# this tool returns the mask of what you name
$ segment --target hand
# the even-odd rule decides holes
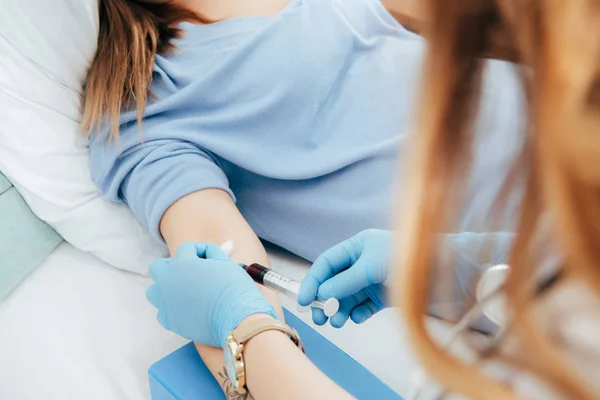
[[[387,306],[386,291],[383,285],[388,275],[388,270],[392,237],[392,233],[388,231],[376,230],[367,230],[329,249],[316,260],[302,283],[298,299],[300,305],[307,306],[316,298],[325,300],[333,297],[340,300],[340,311],[331,318],[331,325],[340,329],[350,317],[357,324],[364,322],[376,313]],[[327,323],[327,318],[321,309],[313,309],[313,320],[318,326]]]
[[[172,259],[159,259],[150,266],[150,275],[156,283],[147,290],[147,298],[158,310],[158,322],[166,328],[190,340],[214,347],[222,347],[228,335],[247,317],[254,314],[268,314],[277,319],[275,311],[243,268],[229,259],[217,245],[186,243],[181,245]]]

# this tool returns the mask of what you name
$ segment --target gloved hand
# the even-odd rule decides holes
[[[334,297],[340,300],[340,308],[338,313],[331,317],[331,325],[340,329],[350,317],[356,323],[362,323],[387,306],[386,290],[383,285],[388,275],[392,236],[392,232],[379,230],[366,230],[324,252],[314,263],[302,283],[298,299],[300,305],[307,306],[316,298],[324,300]],[[327,323],[327,318],[321,309],[313,309],[313,320],[318,326]]]
[[[240,322],[250,315],[260,313],[268,314],[277,319],[274,309],[262,294],[259,288],[242,268],[231,260],[217,245],[185,243],[177,251],[173,259],[159,259],[150,266],[150,275],[156,284],[148,288],[147,298],[158,310],[158,322],[166,328],[190,340],[214,347],[222,347],[227,337]]]

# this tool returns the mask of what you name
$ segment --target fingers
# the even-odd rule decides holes
[[[168,324],[166,312],[163,311],[165,310],[160,310],[159,308],[159,311],[157,315],[157,319],[160,324],[166,329],[170,330],[168,326]]]
[[[326,251],[314,262],[302,283],[298,298],[299,305],[308,306],[317,297],[317,293],[321,284],[340,272],[350,268],[357,256],[356,252],[355,239],[352,238],[333,247]]]
[[[377,308],[377,310],[381,310],[386,307],[386,304],[388,304],[387,297],[387,292],[384,285],[379,284],[377,285],[371,285],[365,288],[364,291],[373,302],[373,303]]]
[[[154,307],[158,309],[157,318],[158,322],[165,328],[168,329],[166,318],[166,313],[164,309],[160,307],[161,303],[161,293],[157,286],[153,285],[147,289],[146,296],[148,300]]]
[[[371,301],[366,293],[361,291],[353,295],[348,297],[340,301],[340,308],[338,312],[329,319],[331,324],[335,328],[342,328],[351,317],[354,322],[361,323],[365,321],[377,312],[378,310],[375,304]],[[319,326],[323,326],[327,323],[328,319],[322,310],[317,308],[312,308],[312,318],[314,323]],[[355,322],[358,320],[362,322]]]
[[[185,242],[179,246],[173,258],[181,259],[190,258],[204,258],[205,252],[206,254],[206,249],[207,245],[202,243]]]
[[[186,242],[181,245],[177,250],[175,254],[174,258],[182,259],[189,258],[199,258],[215,260],[230,260],[230,259],[220,246],[213,244],[206,243],[202,243]]]
[[[379,311],[379,309],[375,303],[369,299],[363,302],[353,309],[350,315],[350,319],[357,324],[360,324],[365,322]]]
[[[312,312],[312,317],[313,321],[316,325],[321,326],[325,325],[328,319],[325,315],[323,311],[323,310],[316,308],[311,308]]]
[[[204,258],[211,260],[223,260],[230,261],[230,257],[228,255],[220,246],[213,244],[207,244],[206,247]]]
[[[298,294],[298,303],[302,306],[309,306],[316,298],[320,283],[309,271],[309,272],[304,279],[301,284],[300,290]]]
[[[170,261],[170,259],[159,259],[150,264],[149,270],[149,274],[152,279],[156,282],[160,279],[160,277],[164,275],[164,273],[165,269],[169,267]]]
[[[146,297],[149,302],[156,308],[159,308],[161,294],[160,296],[160,291],[156,285],[152,285],[147,289],[146,293]]]
[[[334,276],[322,283],[318,290],[317,295],[318,298],[323,299],[335,298],[340,299],[351,296],[371,284],[366,273],[367,261],[361,258],[350,268]]]
[[[361,291],[340,301],[340,307],[339,311],[335,315],[331,317],[330,322],[333,327],[338,328],[342,328],[350,317],[352,310],[358,305],[364,302],[368,297],[365,293]]]

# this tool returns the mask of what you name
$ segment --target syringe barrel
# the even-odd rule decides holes
[[[252,279],[256,282],[266,287],[268,287],[278,292],[282,292],[292,297],[297,298],[301,286],[300,282],[284,276],[270,269],[259,264],[252,264],[251,266],[243,266]]]
[[[255,282],[264,286],[272,289],[279,293],[283,293],[296,300],[297,300],[300,291],[301,283],[298,281],[291,279],[259,264],[253,264],[249,266],[243,265],[243,267]],[[311,307],[323,309],[326,316],[330,317],[339,311],[339,302],[335,299],[329,299],[326,301],[318,300],[312,301]]]

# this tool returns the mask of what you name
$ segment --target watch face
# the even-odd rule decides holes
[[[233,354],[233,349],[234,343],[228,342],[224,350],[225,365],[228,377],[236,390],[238,387],[238,381],[235,362]]]

